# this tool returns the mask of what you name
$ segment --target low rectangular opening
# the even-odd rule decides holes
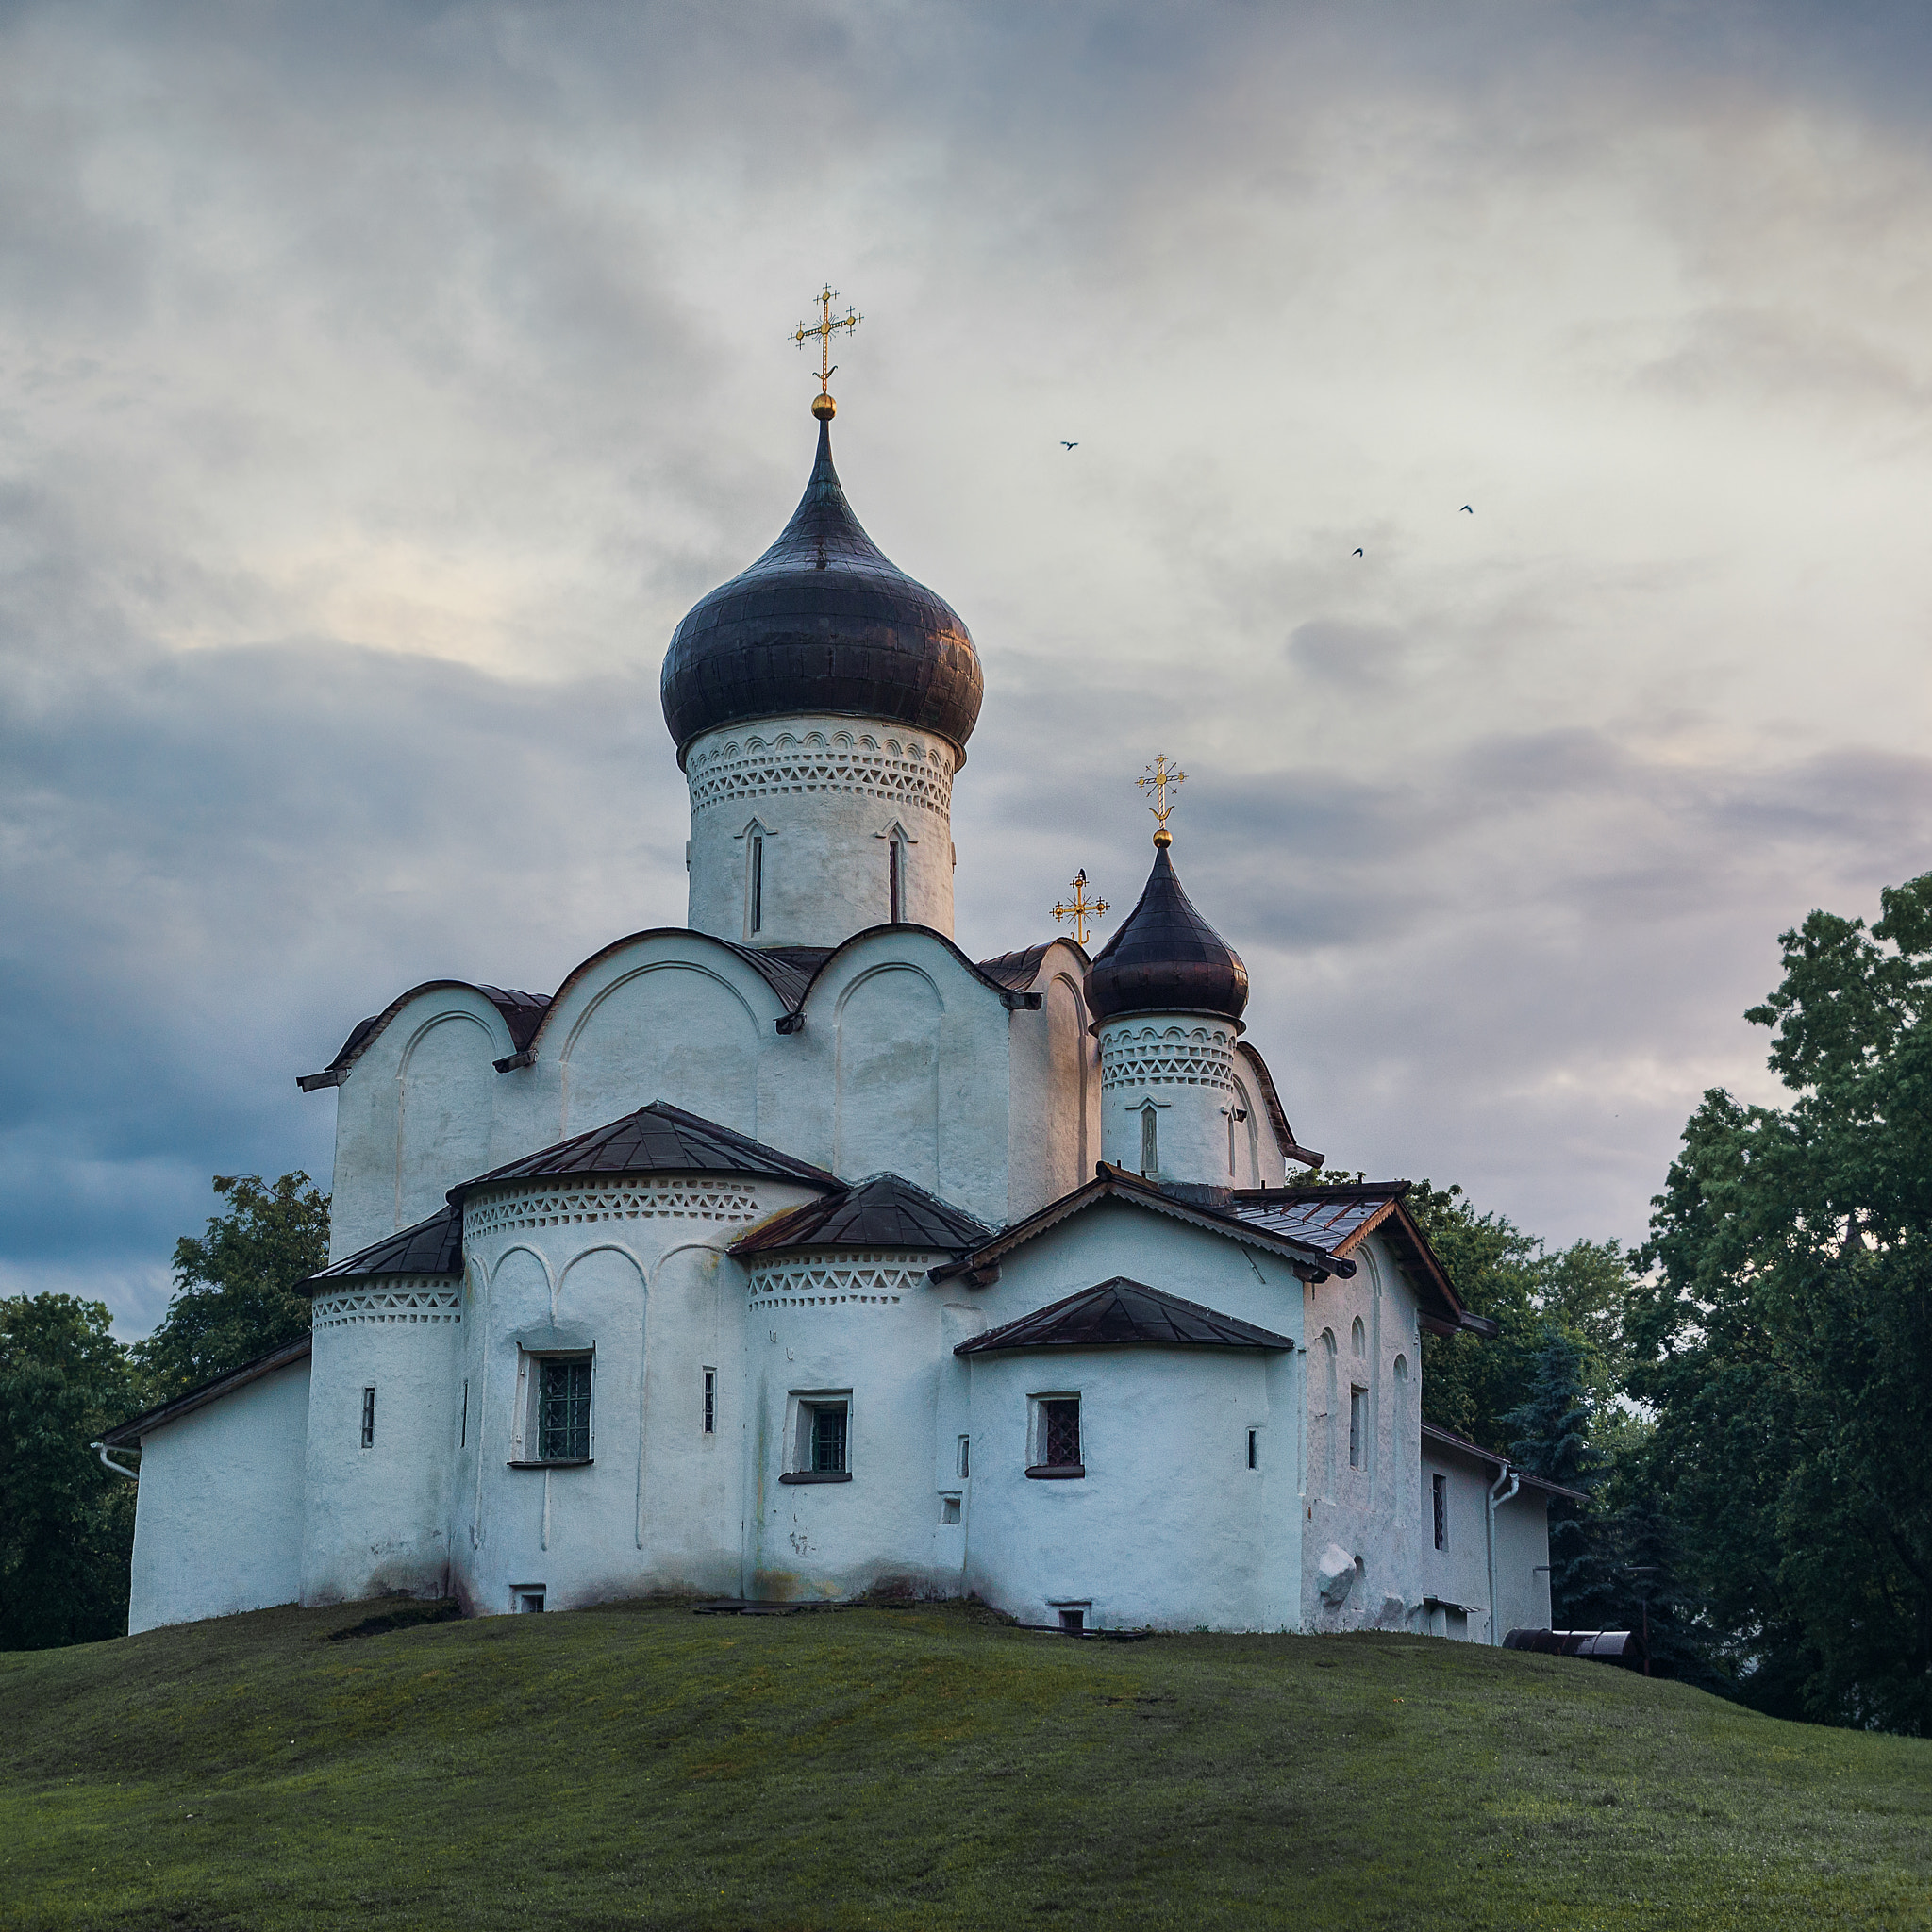
[[[544,1585],[513,1585],[511,1591],[511,1608],[513,1613],[521,1614],[542,1613],[546,1607],[546,1591]]]
[[[941,1498],[941,1507],[940,1522],[944,1524],[958,1524],[961,1520],[961,1499],[957,1495],[945,1495]]]
[[[1084,1634],[1086,1611],[1082,1608],[1063,1607],[1058,1610],[1058,1624],[1061,1631],[1067,1634],[1079,1635]]]

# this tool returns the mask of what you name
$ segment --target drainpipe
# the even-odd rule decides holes
[[[1515,1496],[1520,1487],[1520,1475],[1506,1463],[1496,1481],[1487,1491],[1487,1540],[1488,1579],[1491,1646],[1501,1645],[1504,1634],[1500,1631],[1496,1591],[1496,1518],[1498,1508]]]
[[[98,1458],[105,1467],[133,1481],[139,1482],[139,1472],[111,1460],[105,1445],[98,1441],[88,1445],[96,1451]]]

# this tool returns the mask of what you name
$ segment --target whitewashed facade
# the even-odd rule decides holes
[[[978,662],[956,616],[878,557],[843,503],[824,439],[805,502],[772,553],[692,611],[665,662],[666,710],[691,792],[688,924],[634,933],[594,953],[548,997],[447,979],[411,989],[361,1026],[306,1089],[337,1096],[331,1268],[315,1281],[313,1332],[300,1344],[112,1433],[142,1450],[131,1628],[281,1602],[457,1593],[475,1614],[568,1607],[653,1591],[741,1599],[846,1599],[869,1591],[978,1596],[1031,1624],[1248,1629],[1405,1627],[1483,1641],[1548,1617],[1545,1491],[1421,1422],[1421,1334],[1470,1324],[1391,1186],[1292,1188],[1302,1151],[1240,1018],[1246,973],[1181,892],[1163,837],[1146,895],[1097,961],[1063,940],[975,964],[954,944],[951,796],[978,703]]]

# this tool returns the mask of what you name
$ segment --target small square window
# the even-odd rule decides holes
[[[1364,1388],[1353,1387],[1350,1393],[1349,1430],[1349,1464],[1352,1469],[1365,1467],[1368,1441],[1368,1394]]]
[[[957,1495],[945,1495],[941,1498],[941,1509],[940,1520],[942,1524],[958,1524],[961,1520],[961,1498]]]
[[[1061,1608],[1058,1612],[1059,1628],[1064,1634],[1084,1635],[1084,1624],[1085,1610],[1078,1608]]]
[[[849,1393],[796,1395],[793,1428],[781,1482],[794,1484],[847,1482],[852,1480],[852,1449]]]
[[[544,1611],[546,1592],[543,1585],[524,1585],[511,1587],[511,1607],[514,1614],[541,1613]]]

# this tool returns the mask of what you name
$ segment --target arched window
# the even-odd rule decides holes
[[[1332,1501],[1336,1491],[1336,1412],[1338,1397],[1338,1345],[1333,1330],[1324,1329],[1320,1339],[1324,1380],[1324,1388],[1323,1439],[1321,1446],[1321,1466],[1324,1498]]]
[[[1358,1359],[1365,1358],[1366,1353],[1364,1324],[1358,1316],[1354,1321],[1351,1331],[1351,1341],[1352,1354]]]

